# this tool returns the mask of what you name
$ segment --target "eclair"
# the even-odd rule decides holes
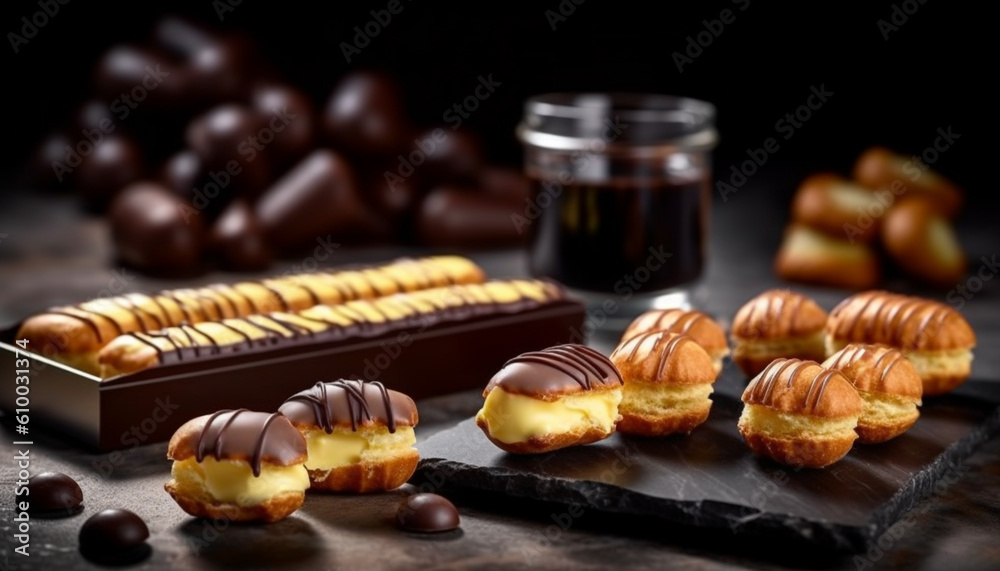
[[[833,173],[821,173],[807,177],[800,185],[793,200],[791,209],[792,219],[797,222],[821,231],[834,238],[851,242],[870,242],[877,237],[880,218],[885,209],[878,201],[876,195],[870,190]]]
[[[399,392],[386,389],[381,383],[356,380],[340,380],[331,382],[321,382],[290,397],[279,410],[305,438],[308,450],[307,468],[313,490],[362,493],[396,489],[412,477],[420,456],[413,446],[415,442],[414,428],[419,420],[414,400]]]
[[[240,409],[223,411],[192,419],[180,427],[169,441],[167,457],[173,461],[171,480],[165,484],[165,489],[185,512],[196,517],[234,521],[259,521],[274,522],[285,518],[301,506],[310,483],[305,464],[307,457],[306,441],[284,416]]]
[[[837,371],[825,369],[813,361],[794,359],[777,359],[752,380],[743,393],[744,408],[738,423],[738,429],[748,445],[756,455],[766,457],[786,465],[821,468],[840,460],[848,453],[857,437],[856,429],[863,406],[862,399],[852,385]]]
[[[932,203],[921,199],[907,199],[893,206],[886,215],[881,234],[884,249],[905,272],[926,283],[945,289],[955,286],[965,276],[967,264],[966,256],[950,223],[936,212]]]
[[[168,290],[152,295],[138,293],[97,299],[74,305],[56,307],[23,321],[17,336],[29,340],[33,351],[92,374],[99,374],[98,352],[119,336],[132,333],[150,333],[173,327],[282,311],[292,312],[323,304],[334,304],[456,284],[481,283],[485,278],[483,271],[469,259],[455,256],[441,256],[416,259],[403,259],[378,266],[283,276],[260,281],[210,285],[205,287]]]
[[[858,241],[853,243],[842,237],[833,237],[803,224],[793,223],[786,230],[783,241],[774,260],[774,272],[784,280],[850,289],[860,289],[872,287],[879,282],[881,272],[879,261],[873,249],[864,242]]]
[[[961,314],[949,306],[932,300],[875,290],[856,294],[842,301],[831,313],[826,326],[826,342],[828,354],[832,355],[850,343],[883,344],[899,349],[913,364],[922,379],[924,397],[946,394],[963,383],[971,373],[972,351],[976,344],[976,337],[970,325]]]
[[[749,377],[755,376],[777,358],[796,358],[820,361],[825,358],[824,329],[828,314],[813,301],[804,295],[788,290],[770,290],[762,293],[749,301],[739,309],[733,320],[731,334],[734,343],[733,360]]]
[[[704,349],[712,359],[716,375],[722,370],[723,360],[729,353],[728,343],[723,328],[708,315],[700,311],[676,309],[655,309],[643,313],[630,324],[623,334],[619,345],[640,333],[663,331],[685,335]]]
[[[864,404],[856,430],[861,443],[880,443],[896,437],[908,430],[919,418],[918,407],[921,403],[922,385],[919,375],[907,358],[897,349],[882,345],[850,344],[829,358],[821,365],[825,368],[838,371],[856,388]]]
[[[622,398],[623,378],[609,359],[591,348],[575,344],[566,344],[520,355],[508,361],[490,381],[484,391],[485,403],[476,416],[476,423],[496,446],[510,453],[526,454],[541,453],[602,440],[614,433],[616,424],[620,419],[618,408]]]
[[[888,190],[898,197],[923,197],[933,202],[946,217],[951,218],[959,211],[964,199],[962,192],[956,185],[930,169],[917,157],[908,158],[881,147],[872,147],[863,153],[858,159],[854,167],[853,176],[858,183],[873,190]]]
[[[663,436],[678,433],[688,434],[708,418],[712,402],[710,398],[716,376],[712,360],[707,351],[689,337],[661,330],[637,334],[619,345],[610,358],[623,377],[622,400],[618,408],[621,418],[616,429],[622,433],[646,436]]]

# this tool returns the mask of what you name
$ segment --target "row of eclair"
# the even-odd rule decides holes
[[[857,439],[864,443],[880,443],[902,434],[918,420],[922,395],[945,393],[967,378],[974,336],[966,321],[952,309],[932,301],[881,292],[865,292],[842,302],[830,317],[810,299],[788,291],[768,291],[747,303],[733,322],[734,361],[753,377],[743,394],[744,409],[739,421],[739,430],[753,452],[793,466],[824,467],[845,456]],[[570,344],[522,355],[509,361],[487,386],[477,423],[495,445],[510,453],[540,453],[605,439],[615,432],[650,437],[689,433],[708,418],[712,403],[710,395],[728,349],[723,329],[703,312],[672,309],[650,311],[634,321],[609,359],[591,348]]]

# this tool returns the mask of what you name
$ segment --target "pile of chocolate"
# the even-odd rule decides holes
[[[44,140],[31,168],[36,185],[74,188],[91,210],[108,213],[120,260],[148,273],[173,276],[193,275],[213,265],[232,270],[266,269],[274,257],[297,258],[320,250],[324,260],[334,245],[396,242],[455,248],[495,247],[517,244],[522,238],[510,216],[523,209],[530,185],[517,170],[486,165],[480,141],[470,133],[446,125],[421,129],[409,120],[399,88],[390,78],[376,72],[355,72],[340,79],[323,109],[318,109],[304,92],[282,80],[263,60],[254,42],[240,34],[222,34],[173,16],[156,23],[149,46],[124,45],[111,48],[97,62],[94,72],[94,98],[81,106],[71,127]]]

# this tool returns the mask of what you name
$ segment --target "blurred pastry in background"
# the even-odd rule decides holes
[[[822,173],[808,176],[801,184],[793,200],[792,207],[792,217],[793,221],[827,233],[832,238],[846,239],[850,242],[870,242],[877,237],[879,220],[885,209],[872,191],[833,173]]]
[[[795,358],[817,360],[825,359],[824,335],[827,313],[812,300],[801,294],[787,290],[769,290],[758,295],[740,308],[733,319],[731,335],[734,343],[733,360],[749,377],[755,376],[777,358]]]
[[[854,167],[853,176],[858,183],[873,190],[888,189],[898,196],[921,196],[933,202],[939,211],[947,217],[952,218],[957,214],[964,200],[962,191],[954,184],[932,170],[917,157],[909,158],[895,153],[883,147],[872,147],[863,153],[858,159]]]
[[[874,287],[879,281],[881,272],[878,259],[874,251],[866,244],[862,242],[851,243],[847,240],[836,238],[805,225],[794,223],[786,229],[784,239],[774,261],[775,272],[781,277],[787,280],[852,289],[863,289]]]
[[[674,309],[656,309],[645,312],[634,320],[623,333],[619,345],[623,344],[634,336],[649,332],[663,331],[685,335],[706,350],[712,360],[715,373],[721,372],[723,359],[730,353],[725,333],[721,326],[705,313],[699,311]]]
[[[939,214],[933,203],[923,199],[912,198],[903,200],[891,208],[885,218],[881,233],[883,246],[892,259],[908,274],[929,284],[944,288],[953,287],[965,275],[967,268],[967,258],[949,222]]]

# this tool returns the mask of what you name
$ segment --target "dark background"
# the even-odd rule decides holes
[[[992,160],[985,155],[996,113],[989,85],[995,40],[987,15],[960,2],[867,2],[848,8],[835,3],[767,3],[751,0],[745,11],[735,2],[668,3],[584,2],[552,29],[544,13],[573,5],[550,0],[509,7],[506,3],[428,2],[402,0],[404,8],[348,65],[338,45],[354,40],[355,28],[371,20],[370,10],[385,8],[387,1],[339,3],[335,6],[287,1],[268,3],[241,2],[219,20],[212,1],[169,3],[169,11],[158,3],[86,2],[70,2],[15,55],[8,40],[2,48],[6,73],[5,174],[13,176],[45,132],[69,121],[76,104],[85,98],[91,83],[91,65],[106,48],[120,42],[144,42],[155,20],[165,12],[179,13],[224,29],[251,33],[282,74],[322,104],[336,80],[352,67],[386,69],[402,82],[412,114],[426,124],[440,123],[443,111],[473,92],[480,74],[490,74],[503,84],[466,123],[485,137],[490,155],[497,161],[517,164],[521,151],[512,134],[526,96],[547,91],[649,91],[691,96],[716,103],[722,143],[716,154],[716,171],[721,173],[768,137],[777,135],[774,122],[806,101],[812,85],[823,85],[835,95],[781,149],[761,171],[765,179],[781,173],[774,184],[753,191],[789,194],[798,178],[818,168],[848,172],[855,157],[870,144],[880,143],[911,154],[932,144],[938,128],[952,126],[962,139],[934,165],[974,195],[973,204],[993,205]],[[705,30],[703,20],[718,19],[722,9],[733,9],[737,18],[680,73],[671,54],[686,49],[687,38]],[[21,30],[20,18],[38,11],[37,1],[4,1],[0,25],[5,33]],[[886,42],[877,24],[904,6],[917,10]]]

